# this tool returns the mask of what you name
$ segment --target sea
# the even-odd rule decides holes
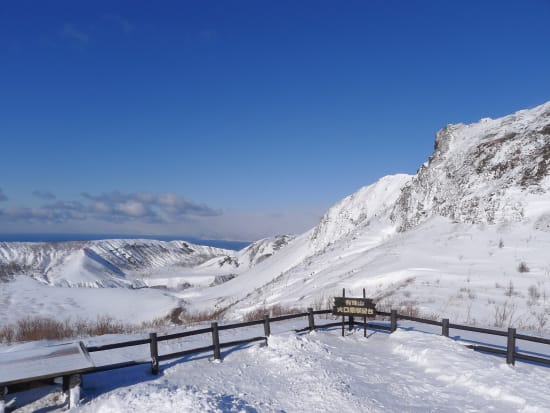
[[[251,242],[244,241],[218,240],[201,239],[197,238],[182,236],[154,235],[139,235],[117,234],[74,234],[52,233],[27,233],[25,234],[0,234],[0,242],[54,242],[77,241],[85,241],[109,239],[151,239],[163,241],[186,241],[193,244],[209,246],[237,251],[248,246]]]

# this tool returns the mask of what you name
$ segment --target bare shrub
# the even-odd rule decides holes
[[[385,297],[384,299],[377,302],[376,303],[376,307],[377,311],[386,312],[390,312],[394,306],[394,302],[393,298],[389,297]]]
[[[246,322],[259,320],[263,319],[266,314],[269,314],[269,312],[265,307],[261,307],[251,311],[243,315],[243,321]]]
[[[207,310],[199,311],[191,313],[184,311],[181,316],[184,324],[195,324],[208,321],[212,321],[219,320],[223,314],[224,310],[220,309],[215,309],[211,310]]]
[[[540,299],[541,295],[541,294],[536,285],[531,285],[528,289],[529,298],[531,302],[535,303],[536,302]]]
[[[402,301],[400,304],[400,310],[399,312],[404,315],[411,317],[419,317],[420,315],[420,311],[417,305],[417,301],[408,300],[406,301]]]
[[[164,317],[157,318],[153,320],[141,323],[141,329],[151,329],[170,326],[171,325],[192,325],[206,322],[219,320],[225,311],[225,309],[217,309],[189,312],[185,309],[181,307],[176,307],[171,310],[169,314]]]
[[[515,305],[506,300],[502,305],[495,305],[494,312],[494,326],[496,327],[511,326],[512,322],[515,311]]]
[[[247,313],[243,317],[243,321],[247,322],[250,321],[262,320],[267,313],[271,317],[275,317],[283,315],[302,313],[306,310],[298,307],[289,306],[287,307],[277,304],[269,308],[263,307],[258,308]]]
[[[98,335],[109,334],[128,333],[136,330],[135,326],[117,321],[108,316],[99,316],[95,322],[79,319],[73,321],[69,319],[62,321],[41,317],[27,317],[19,320],[13,325],[9,325],[5,326],[0,329],[0,342],[5,342],[10,343],[16,341],[20,342],[40,340],[55,340]]]
[[[142,322],[140,326],[141,331],[142,330],[155,330],[167,327],[173,324],[171,322],[168,315],[167,317],[162,317],[156,318],[152,320]]]
[[[324,294],[323,295],[317,296],[314,300],[312,306],[313,309],[318,310],[322,310],[331,309],[333,305],[334,301],[334,297],[332,296],[325,297]]]
[[[533,312],[531,313],[537,322],[537,329],[539,333],[539,335],[542,335],[544,328],[546,325],[548,321],[548,317],[550,312],[549,310],[544,310],[544,309],[538,312]]]
[[[521,273],[526,273],[530,272],[530,270],[528,266],[524,261],[520,262],[517,268],[517,271]]]
[[[505,295],[508,297],[512,297],[515,293],[515,289],[513,284],[511,280],[510,280],[509,284],[505,291]]]
[[[277,304],[270,308],[270,316],[273,317],[282,316],[280,315],[294,314],[304,312],[303,308],[291,306],[285,307],[279,304]]]
[[[62,322],[50,319],[38,317],[36,318],[27,317],[17,321],[15,340],[18,341],[30,341],[46,339],[51,340],[66,338],[73,336],[73,331],[70,327],[68,321]]]
[[[131,326],[125,325],[121,322],[115,320],[109,316],[98,316],[94,324],[91,325],[88,329],[88,334],[91,335],[96,336],[108,334],[114,334],[131,332],[134,329]]]
[[[436,321],[440,320],[440,314],[435,312],[432,312],[428,313],[422,313],[420,317],[426,319]]]
[[[0,330],[0,342],[4,342],[10,344],[14,339],[16,334],[16,330],[14,326],[11,324],[1,327]]]

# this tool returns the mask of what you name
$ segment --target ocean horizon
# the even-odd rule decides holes
[[[244,241],[222,240],[212,240],[181,236],[165,235],[146,235],[124,234],[76,234],[54,233],[18,233],[14,234],[0,234],[0,242],[57,242],[80,241],[89,241],[111,239],[147,239],[165,241],[185,241],[190,243],[232,250],[239,250],[251,244],[251,242]]]

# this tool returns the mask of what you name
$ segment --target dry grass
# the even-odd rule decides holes
[[[167,315],[138,325],[125,323],[116,320],[108,316],[100,316],[94,321],[80,319],[74,320],[69,319],[62,321],[41,317],[29,317],[19,320],[15,323],[0,327],[0,342],[7,343],[43,340],[54,340],[71,339],[109,334],[124,334],[148,331],[155,331],[175,325],[193,325],[206,322],[220,320],[226,309],[207,310],[191,313],[179,307],[174,309]],[[260,308],[249,313],[244,316],[244,321],[251,321],[263,319],[266,313],[272,317],[305,312],[304,308],[292,307],[284,307],[280,305],[275,305],[269,308]]]
[[[41,340],[50,340],[65,339],[86,336],[97,336],[107,334],[112,334],[127,333],[135,331],[137,327],[130,325],[126,325],[107,316],[100,316],[94,321],[85,320],[79,319],[75,321],[69,320],[60,321],[42,317],[27,317],[18,321],[14,324],[10,324],[0,328],[0,342],[4,342],[8,343]]]
[[[216,309],[212,310],[207,310],[191,313],[183,311],[180,317],[182,321],[181,324],[190,325],[196,324],[209,321],[215,321],[220,319],[225,311],[224,309]]]
[[[277,304],[269,308],[265,307],[261,307],[244,314],[243,319],[244,322],[262,320],[267,314],[271,317],[275,317],[283,315],[293,314],[305,312],[303,308],[289,306],[285,307],[279,304]]]

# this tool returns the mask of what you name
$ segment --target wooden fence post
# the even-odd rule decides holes
[[[390,313],[390,331],[393,332],[397,329],[397,311],[398,310],[392,309]]]
[[[270,324],[270,319],[269,314],[265,314],[264,317],[264,334],[267,338],[268,337],[271,335]]]
[[[63,383],[62,387],[64,392],[67,394],[68,404],[68,408],[71,409],[74,407],[78,406],[80,398],[80,392],[81,376],[78,374],[67,376],[63,376]]]
[[[63,376],[62,379],[62,391],[66,396],[68,400],[69,398],[69,392],[70,388],[69,383],[70,376]]]
[[[2,386],[4,387],[0,387],[0,413],[5,413],[5,397],[7,394],[7,386]]]
[[[367,317],[365,316],[363,320],[364,324],[364,336],[366,339],[367,335]],[[363,288],[363,298],[366,299],[366,290],[367,289]]]
[[[446,337],[449,337],[449,319],[442,319],[442,335]]]
[[[516,343],[516,329],[514,328],[508,328],[507,347],[507,353],[506,360],[507,364],[515,365],[515,359],[514,355]]]
[[[309,330],[310,332],[315,330],[314,316],[313,312],[313,308],[308,308],[308,316]]]
[[[348,329],[349,331],[353,331],[354,327],[354,317],[352,316],[348,316]]]
[[[217,322],[212,322],[211,326],[212,328],[213,347],[214,357],[215,360],[221,360],[221,354],[219,337],[218,324]]]
[[[345,331],[345,317],[343,314],[342,318],[341,335],[343,337],[344,337]],[[342,298],[343,296],[345,299],[345,288],[343,288]]]
[[[153,375],[157,375],[159,371],[159,362],[158,351],[157,334],[155,333],[150,333],[149,335],[150,341],[150,345],[151,367],[151,371]]]

